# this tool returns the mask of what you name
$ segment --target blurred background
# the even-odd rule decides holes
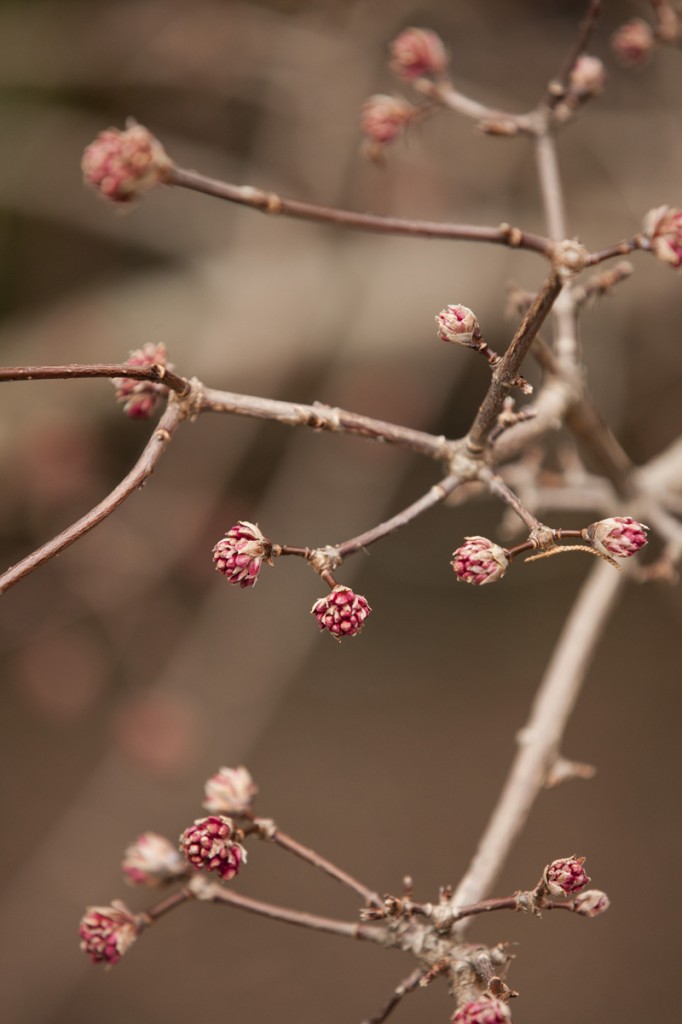
[[[211,547],[238,518],[254,521],[276,542],[314,546],[351,538],[413,501],[437,479],[438,468],[400,450],[253,421],[207,416],[181,429],[146,487],[103,525],[3,596],[0,628],[3,849],[0,924],[4,1019],[13,1024],[216,1021],[221,1019],[356,1022],[377,1011],[413,965],[406,958],[215,907],[187,906],[162,921],[111,973],[92,966],[78,948],[77,926],[84,907],[120,897],[139,910],[152,900],[124,885],[118,868],[124,847],[148,828],[174,837],[201,812],[202,782],[221,765],[247,764],[260,787],[258,810],[380,891],[396,892],[409,872],[421,900],[462,876],[498,792],[545,663],[591,560],[558,558],[515,569],[499,587],[456,587],[448,561],[464,535],[481,532],[506,541],[499,507],[483,502],[439,509],[342,567],[338,577],[366,595],[375,611],[361,639],[339,645],[318,633],[308,608],[327,588],[297,559],[264,569],[256,590],[236,593],[212,570]],[[0,358],[5,365],[122,360],[145,341],[164,341],[178,371],[215,387],[305,402],[316,400],[455,437],[465,432],[487,383],[485,363],[436,341],[432,316],[450,301],[472,306],[492,347],[504,349],[514,325],[505,316],[507,285],[536,289],[544,270],[538,258],[497,248],[370,236],[267,217],[180,190],[160,189],[123,216],[81,187],[79,155],[99,131],[133,116],[157,135],[180,165],[307,200],[381,213],[543,229],[532,153],[526,141],[488,139],[454,114],[436,116],[391,149],[385,168],[362,160],[358,124],[362,101],[373,92],[407,93],[385,68],[387,42],[409,24],[437,29],[451,50],[454,82],[480,100],[522,111],[533,105],[570,47],[584,3],[487,0],[483,3],[143,0],[90,3],[5,1],[0,8]],[[511,973],[517,1022],[641,1022],[677,967],[673,902],[680,836],[673,800],[679,778],[679,589],[630,585],[605,636],[567,734],[564,754],[598,765],[597,777],[543,794],[497,888],[497,895],[532,885],[549,859],[586,853],[594,885],[609,892],[613,908],[602,918],[497,916],[471,927],[471,939],[519,943]],[[98,502],[128,470],[149,437],[150,425],[125,419],[106,380],[4,384],[0,409],[0,549],[8,566]],[[608,89],[559,140],[571,230],[593,249],[634,234],[645,211],[663,203],[681,205],[680,53],[664,51],[640,71],[623,71],[610,57],[607,38],[616,26],[648,5],[609,3],[592,48],[610,68]],[[680,276],[640,254],[634,278],[585,314],[581,328],[591,384],[599,405],[636,462],[645,462],[673,441],[681,429]],[[346,919],[358,912],[353,896],[279,850],[257,844],[234,888],[259,898]],[[452,1008],[443,983],[409,997],[391,1020],[447,1021]],[[589,517],[547,514],[552,525],[584,526]],[[552,439],[549,468],[568,440]]]

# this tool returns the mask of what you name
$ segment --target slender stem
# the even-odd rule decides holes
[[[485,226],[390,217],[333,208],[283,197],[251,186],[238,186],[207,177],[198,172],[175,167],[171,172],[168,184],[189,189],[234,203],[250,207],[269,214],[276,214],[379,233],[431,238],[493,243],[530,250],[548,256],[551,248],[546,238],[501,225],[495,228]]]
[[[480,901],[494,882],[514,841],[523,828],[538,794],[544,786],[548,771],[558,755],[562,736],[583,682],[593,653],[624,582],[624,575],[613,571],[612,567],[600,562],[592,570],[581,590],[566,622],[535,699],[528,722],[519,737],[520,748],[513,763],[509,776],[470,866],[453,896],[453,909]]]
[[[458,907],[454,919],[458,921],[464,918],[499,910],[518,910],[518,900],[516,896],[501,898],[495,898],[484,900],[469,906]]]
[[[186,415],[183,407],[175,400],[170,402],[142,453],[132,469],[107,497],[80,519],[0,575],[0,595],[24,577],[72,544],[100,523],[113,512],[143,484],[152,473],[158,461],[168,446],[175,431]]]
[[[419,79],[414,83],[415,87],[419,92],[446,107],[469,118],[479,122],[499,123],[510,126],[512,134],[515,130],[529,133],[533,131],[533,114],[516,114],[490,107],[465,95],[455,88],[450,80],[445,78],[435,82],[428,79]]]
[[[324,872],[361,896],[368,905],[380,906],[382,902],[378,894],[374,892],[349,874],[313,850],[304,846],[277,828],[271,838],[272,842]]]
[[[540,526],[539,520],[523,504],[519,498],[506,484],[500,476],[493,474],[487,467],[481,470],[479,477],[488,487],[490,491],[510,506],[531,532]]]
[[[590,0],[587,11],[579,27],[577,37],[560,73],[555,81],[565,89],[568,85],[571,73],[580,56],[584,53],[588,46],[602,8],[602,0]],[[555,91],[550,87],[547,93],[545,102],[551,107],[556,101]]]
[[[417,968],[406,978],[398,985],[387,1002],[378,1014],[366,1019],[362,1024],[382,1024],[405,995],[415,990],[426,973],[426,970],[422,968]]]
[[[184,887],[161,900],[145,911],[142,916],[143,922],[143,926],[147,926],[186,902],[194,899],[194,895],[189,887]]]
[[[143,367],[133,366],[126,363],[120,364],[71,364],[56,366],[37,366],[0,368],[0,382],[89,378],[109,378],[113,379],[121,377],[138,380],[146,380],[162,384],[182,397],[189,393],[190,385],[188,381],[160,364]]]
[[[566,239],[566,221],[561,183],[555,141],[548,127],[536,136],[536,158],[541,192],[545,214],[550,236],[553,240],[558,241]]]

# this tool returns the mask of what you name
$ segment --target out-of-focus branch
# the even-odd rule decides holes
[[[191,386],[188,381],[163,365],[139,366],[124,364],[72,364],[53,366],[15,367],[0,367],[0,382],[47,380],[62,379],[123,378],[160,383],[181,397],[188,396]]]

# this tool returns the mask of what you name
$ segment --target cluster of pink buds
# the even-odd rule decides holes
[[[375,94],[367,99],[362,108],[361,127],[363,133],[372,145],[383,146],[393,141],[399,135],[414,116],[416,109],[413,105],[398,97],[382,94]]]
[[[160,143],[144,126],[131,122],[123,132],[113,128],[104,131],[85,149],[81,164],[84,181],[106,199],[118,203],[129,203],[154,187],[168,180],[173,164]]]
[[[543,880],[548,893],[553,896],[568,896],[583,890],[590,880],[583,867],[585,858],[573,856],[555,860],[544,869]]]
[[[639,18],[635,18],[621,25],[611,37],[611,44],[614,51],[625,66],[636,67],[641,66],[647,59],[655,44],[655,37],[652,29],[648,23]]]
[[[124,404],[124,412],[130,417],[136,419],[147,419],[153,413],[167,389],[163,384],[155,382],[122,377],[112,379],[112,383],[116,389],[116,399]],[[167,352],[164,344],[147,343],[142,348],[131,351],[127,364],[132,367],[150,367],[156,365],[171,369],[173,365],[167,362]]]
[[[223,767],[205,783],[205,798],[203,806],[211,812],[221,814],[233,814],[238,815],[248,813],[257,789],[249,772],[243,765],[236,768]]]
[[[81,950],[87,954],[93,963],[116,964],[136,939],[138,932],[137,919],[122,901],[114,900],[111,905],[88,908],[80,923],[79,933]]]
[[[132,884],[153,887],[178,877],[186,872],[186,864],[174,845],[165,837],[153,832],[146,832],[141,835],[126,849],[122,863],[122,869],[127,880]]]
[[[577,60],[570,74],[569,85],[569,91],[580,99],[586,99],[599,93],[603,90],[606,82],[606,72],[603,62],[597,57],[587,54],[583,54]]]
[[[195,820],[194,824],[185,830],[180,837],[180,848],[191,865],[198,869],[204,868],[218,874],[221,879],[230,880],[236,876],[242,864],[246,862],[246,852],[243,846],[232,838],[234,833],[233,823],[229,818],[222,816],[211,816]]]
[[[613,517],[592,524],[585,529],[585,536],[596,549],[604,555],[624,558],[632,556],[644,546],[647,542],[646,532],[649,528],[629,517]]]
[[[651,248],[658,259],[676,268],[682,267],[682,211],[673,207],[661,206],[650,211],[645,217],[643,227],[645,235],[650,239]]]
[[[411,27],[402,32],[390,43],[390,68],[401,78],[411,81],[421,77],[442,74],[448,63],[447,52],[441,39],[433,30]]]
[[[246,521],[238,521],[214,547],[213,554],[215,568],[225,576],[229,583],[245,588],[255,586],[263,560],[270,561],[272,547],[271,542],[267,540],[257,525]]]
[[[466,544],[454,551],[451,565],[455,574],[459,580],[477,585],[483,585],[497,581],[503,577],[509,565],[508,553],[503,548],[486,538],[478,536],[466,537]]]
[[[361,595],[355,594],[349,587],[338,585],[333,588],[330,594],[317,600],[310,611],[316,618],[321,630],[326,630],[338,640],[359,634],[367,617],[371,613],[371,609],[366,599]]]
[[[438,313],[435,318],[437,326],[438,337],[443,341],[467,346],[471,345],[474,335],[479,332],[479,326],[477,318],[471,309],[458,303],[447,306]]]
[[[484,997],[479,1000],[467,1002],[454,1013],[451,1019],[454,1024],[509,1024],[511,1015],[507,1004],[500,999]]]

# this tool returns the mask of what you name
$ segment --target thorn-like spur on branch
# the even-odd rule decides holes
[[[170,402],[142,453],[132,469],[107,497],[80,519],[0,575],[0,595],[28,574],[61,552],[100,523],[112,513],[144,483],[153,472],[157,463],[169,444],[175,431],[186,415],[185,407],[176,400]]]

